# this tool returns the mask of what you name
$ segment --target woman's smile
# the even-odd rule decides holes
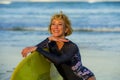
[[[53,36],[58,37],[62,37],[66,34],[63,33],[65,33],[65,29],[63,20],[55,19],[52,21],[51,30],[51,32]]]

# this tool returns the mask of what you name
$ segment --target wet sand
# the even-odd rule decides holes
[[[80,50],[81,54],[82,60],[83,65],[90,69],[92,71],[93,71],[97,79],[98,80],[118,80],[120,79],[119,74],[120,74],[119,69],[120,71],[120,65],[119,61],[120,61],[119,53],[117,54],[116,52],[114,55],[114,52],[95,50],[81,48]],[[9,80],[9,78],[17,64],[23,59],[21,55],[21,53],[22,47],[4,47],[6,48],[2,48],[2,50],[0,52],[1,53],[0,56],[1,57],[0,60],[0,80]],[[2,53],[7,53],[5,54]]]

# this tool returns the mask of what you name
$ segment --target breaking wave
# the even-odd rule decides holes
[[[120,27],[110,28],[103,27],[101,28],[79,28],[73,29],[76,31],[91,32],[120,32]]]
[[[0,30],[15,31],[47,31],[48,29],[47,28],[37,27],[15,27],[13,28],[0,28]]]
[[[116,27],[112,28],[114,27],[109,28],[105,27],[99,28],[94,28],[88,27],[90,28],[76,28],[72,29],[75,31],[82,32],[120,32],[120,27]],[[14,27],[12,28],[0,28],[0,30],[14,31],[48,31],[48,28],[46,27]]]

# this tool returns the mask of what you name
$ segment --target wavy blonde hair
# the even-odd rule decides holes
[[[59,13],[61,14],[54,14],[51,18],[50,24],[48,28],[48,29],[51,34],[51,30],[49,29],[51,29],[52,21],[55,19],[63,20],[65,24],[65,28],[67,28],[68,29],[66,33],[65,32],[65,36],[68,36],[72,34],[73,30],[71,26],[71,23],[67,16],[61,12]]]

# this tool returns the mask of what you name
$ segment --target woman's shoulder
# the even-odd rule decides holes
[[[45,39],[41,41],[41,42],[36,45],[36,46],[41,47],[47,47],[48,42],[49,42],[48,38]]]
[[[74,51],[79,51],[79,49],[77,45],[77,44],[70,40],[69,39],[69,43],[68,41],[66,46],[71,52],[71,50]]]
[[[70,40],[69,40],[68,44],[72,46],[78,47],[76,46],[78,45],[74,42]]]

